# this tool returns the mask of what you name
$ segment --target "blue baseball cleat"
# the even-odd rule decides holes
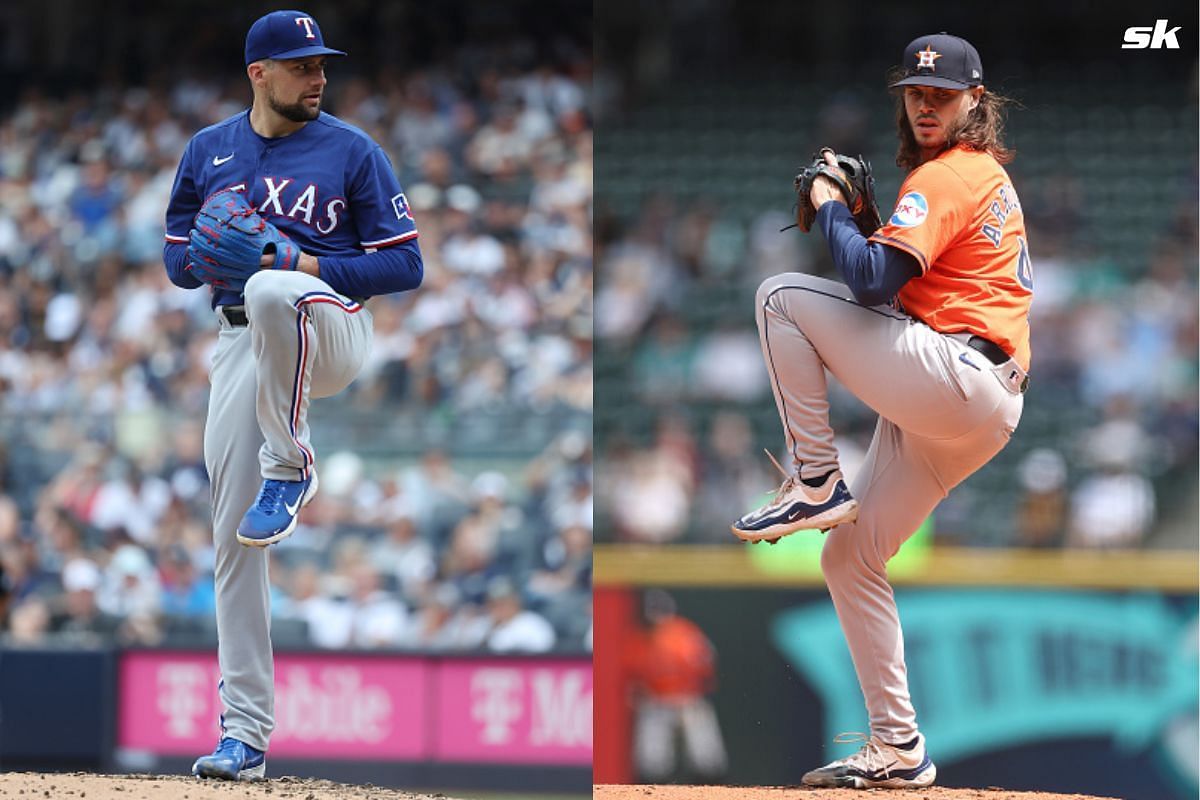
[[[234,738],[226,737],[220,740],[215,751],[210,755],[200,757],[193,765],[192,774],[200,778],[215,778],[227,780],[255,781],[265,779],[265,752],[256,749]]]
[[[819,488],[809,487],[793,476],[786,478],[772,502],[743,516],[734,522],[731,527],[733,534],[744,541],[755,543],[763,540],[773,543],[782,537],[800,530],[826,530],[857,519],[858,504],[847,488],[840,471],[834,469]]]
[[[244,545],[263,547],[284,539],[295,530],[299,509],[308,504],[317,491],[318,482],[315,470],[310,473],[310,479],[301,481],[264,480],[257,499],[243,517],[237,529],[237,540]]]

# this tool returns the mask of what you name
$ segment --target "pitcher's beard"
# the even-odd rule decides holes
[[[292,104],[281,104],[273,95],[268,98],[270,107],[281,116],[290,121],[300,123],[317,119],[320,113],[320,106],[319,102],[315,107],[310,107],[302,101]]]
[[[924,153],[926,158],[931,158],[954,147],[958,144],[961,133],[967,128],[971,120],[969,116],[961,120],[953,122],[944,127],[945,136],[938,145],[925,145],[915,134],[915,129],[913,129],[913,140],[916,147]],[[911,122],[909,128],[913,128]]]
[[[948,149],[955,146],[959,143],[962,134],[970,125],[974,118],[973,113],[968,113],[946,126],[946,139],[945,148]]]

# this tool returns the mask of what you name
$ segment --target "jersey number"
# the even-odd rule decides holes
[[[1032,263],[1027,244],[1023,237],[1018,236],[1019,250],[1016,269],[1016,276],[1019,283],[1026,289],[1032,292],[1034,287],[1033,286]]]

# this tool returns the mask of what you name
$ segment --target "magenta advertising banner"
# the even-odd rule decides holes
[[[276,657],[276,731],[271,740],[271,753],[281,757],[305,757],[406,760],[427,758],[429,753],[425,723],[430,664],[421,658],[382,658],[348,656],[281,654]],[[167,652],[131,652],[121,657],[119,681],[118,747],[164,755],[191,754],[210,749],[219,733],[218,670],[215,655]]]
[[[590,663],[564,661],[518,662],[500,660],[442,662],[437,683],[439,726],[435,753],[438,760],[469,762],[504,762],[576,765],[590,765],[592,756],[592,672]]]
[[[276,656],[276,729],[271,742],[271,755],[284,758],[411,761],[430,760],[470,763],[543,764],[590,766],[592,754],[592,670],[587,660],[552,659],[488,660],[340,654],[280,654]],[[165,651],[124,652],[119,659],[117,745],[119,749],[162,756],[191,755],[209,750],[219,735],[218,669],[215,654]]]

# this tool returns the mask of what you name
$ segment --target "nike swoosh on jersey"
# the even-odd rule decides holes
[[[301,504],[302,497],[296,500],[294,505],[284,504],[287,511],[291,516],[295,516]]]
[[[222,158],[214,156],[212,163],[215,166],[219,166],[224,163],[230,160],[234,157],[234,153]]]

